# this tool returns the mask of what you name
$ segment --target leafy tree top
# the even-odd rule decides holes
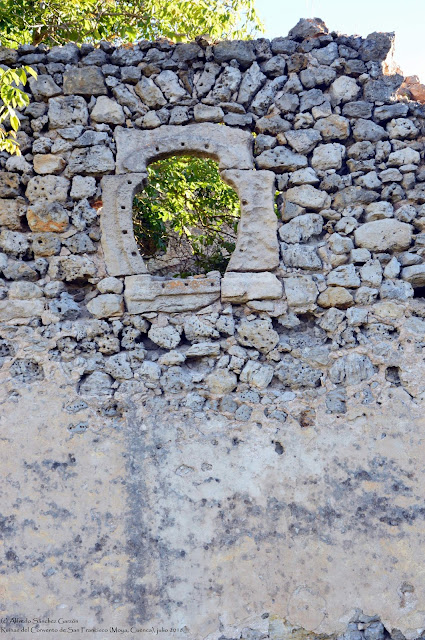
[[[96,43],[102,40],[118,43],[135,41],[145,38],[151,40],[162,36],[177,42],[193,40],[197,35],[206,34],[216,39],[230,38],[248,38],[260,30],[262,26],[254,6],[255,0],[3,0],[0,4],[0,36],[3,45],[15,47],[21,44],[45,44],[49,46],[71,42],[85,42]]]

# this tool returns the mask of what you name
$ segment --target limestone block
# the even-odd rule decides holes
[[[373,251],[402,251],[408,249],[411,243],[413,230],[412,226],[391,218],[373,221],[362,225],[354,231],[356,245]]]
[[[335,105],[355,100],[358,96],[360,92],[360,87],[354,78],[342,75],[338,77],[332,84],[329,90],[332,102]]]
[[[205,338],[219,338],[219,333],[211,324],[206,322],[199,317],[195,316],[190,316],[185,318],[184,325],[184,332],[187,339],[192,342],[198,342]]]
[[[324,308],[328,308],[335,307],[341,309],[345,309],[349,307],[355,303],[352,296],[348,290],[342,287],[337,286],[333,286],[329,287],[318,296],[317,301],[318,305]]]
[[[339,286],[351,288],[358,288],[360,285],[360,279],[356,272],[355,266],[352,263],[347,265],[342,265],[334,269],[328,274],[327,279],[327,284],[330,286]]]
[[[307,209],[318,211],[319,210],[329,208],[331,204],[331,197],[324,191],[317,189],[311,185],[301,185],[303,186],[294,187],[287,190],[286,195],[287,200]]]
[[[241,203],[241,217],[238,227],[238,235],[235,249],[230,259],[228,267],[228,271],[265,271],[275,268],[278,264],[279,260],[277,236],[277,220],[274,210],[275,175],[271,172],[265,171],[227,170],[221,172],[222,179],[236,190]]]
[[[26,206],[24,198],[8,199],[1,198],[0,201],[0,225],[8,228],[12,230],[20,230],[22,225],[22,219],[26,211]]]
[[[333,115],[319,119],[313,127],[320,132],[325,141],[338,140],[344,140],[348,138],[350,133],[350,125],[348,119],[338,115]]]
[[[63,46],[55,46],[50,49],[47,54],[47,58],[49,62],[57,63],[72,64],[76,64],[79,60],[79,49],[76,44],[72,43],[68,43]]]
[[[122,315],[124,311],[123,299],[121,295],[113,294],[101,294],[89,301],[87,305],[87,308],[90,313],[97,318],[108,318]]]
[[[13,299],[30,300],[40,298],[44,295],[43,294],[41,288],[33,282],[21,281],[14,281],[10,284],[9,291],[9,298]]]
[[[70,256],[55,256],[51,258],[48,273],[50,277],[56,280],[72,281],[86,279],[96,275],[97,269],[94,263],[87,257],[68,255]]]
[[[301,18],[298,22],[289,32],[288,36],[295,40],[300,41],[307,38],[316,38],[324,35],[328,33],[328,29],[325,23],[320,18],[306,19]]]
[[[258,273],[236,273],[227,271],[223,278],[221,285],[221,298],[222,302],[243,303],[252,300],[277,299],[282,298],[282,285],[274,274],[268,272]]]
[[[125,120],[125,117],[123,109],[121,105],[106,96],[100,96],[97,100],[95,105],[90,115],[91,119],[95,122],[113,124],[124,124]]]
[[[124,294],[127,310],[130,314],[136,314],[157,311],[177,312],[197,310],[210,305],[220,298],[220,274],[203,277],[193,277],[182,280],[172,280],[156,279],[146,273],[141,275],[133,275],[125,277],[125,289]]]
[[[2,46],[0,46],[0,64],[11,65],[13,64],[17,61],[18,57],[18,51],[15,49],[9,48]]]
[[[390,138],[398,139],[402,139],[406,138],[413,139],[417,136],[419,132],[418,129],[410,119],[404,118],[397,118],[390,121],[387,125],[387,130],[389,134]]]
[[[63,157],[52,154],[36,154],[33,159],[34,167],[34,171],[39,174],[55,174],[60,173],[63,169],[67,165]]]
[[[72,185],[70,195],[73,198],[78,200],[91,197],[96,193],[96,181],[94,177],[84,177],[76,175],[72,181]]]
[[[342,161],[345,156],[346,150],[344,146],[338,143],[329,143],[331,144],[320,145],[314,149],[313,156],[311,162],[313,168],[322,171],[329,169],[340,169],[342,165]]]
[[[372,203],[366,206],[366,210],[365,221],[369,222],[380,219],[390,218],[394,216],[394,210],[393,206],[390,202],[382,201],[377,201],[379,202]]]
[[[69,218],[67,210],[58,202],[46,203],[38,201],[28,206],[27,218],[30,229],[35,232],[62,232],[66,230],[69,224]]]
[[[290,146],[297,152],[301,154],[306,154],[310,153],[321,139],[321,134],[313,129],[301,129],[297,130],[293,130],[287,131],[285,136]]]
[[[301,71],[299,75],[302,83],[306,89],[311,89],[317,86],[329,86],[336,77],[336,71],[328,66],[320,66],[318,67],[309,67]]]
[[[147,273],[147,269],[139,252],[133,233],[132,211],[134,194],[146,178],[146,174],[134,174],[126,176],[106,176],[101,181],[103,204],[102,215],[100,219],[101,229],[101,242],[108,274],[114,276]]]
[[[318,270],[322,268],[322,263],[317,251],[316,247],[300,244],[292,244],[281,243],[281,251],[283,262],[286,266],[311,270]]]
[[[368,357],[357,353],[353,353],[337,359],[330,369],[329,374],[330,380],[336,384],[351,385],[355,385],[371,378],[375,374],[375,369],[372,363]]]
[[[390,153],[388,160],[388,166],[393,166],[398,167],[404,165],[411,164],[415,164],[415,165],[420,163],[420,153],[414,149],[407,147]]]
[[[218,123],[223,121],[224,113],[221,107],[205,105],[201,103],[195,105],[194,110],[194,118],[196,122],[207,122]]]
[[[269,149],[260,154],[256,159],[256,162],[259,169],[272,169],[277,173],[283,173],[287,171],[294,171],[306,167],[308,163],[306,157],[302,155],[293,152],[286,147],[278,146],[273,149]]]
[[[79,390],[81,395],[88,396],[101,396],[108,395],[113,392],[111,388],[113,380],[110,375],[102,371],[95,371],[89,375],[81,382]]]
[[[209,342],[200,342],[191,346],[185,353],[186,358],[206,357],[211,356],[215,357],[219,356],[220,352],[220,344],[217,342],[213,343]]]
[[[120,279],[113,277],[109,277],[101,280],[97,285],[98,290],[103,294],[107,293],[111,293],[120,294],[123,292],[123,287],[124,287],[123,283]]]
[[[287,223],[281,226],[279,230],[279,235],[282,241],[287,243],[294,244],[307,241],[314,236],[320,235],[323,228],[323,218],[318,214],[303,214],[292,219]]]
[[[268,353],[279,343],[279,334],[273,329],[271,319],[268,317],[263,319],[257,318],[254,320],[243,319],[239,325],[237,332],[237,338],[240,345],[253,347],[263,353]]]
[[[393,46],[395,36],[394,33],[389,33],[375,32],[370,34],[362,41],[359,52],[362,60],[366,62],[371,61],[384,61],[391,50]]]
[[[240,84],[237,102],[245,106],[249,104],[254,96],[259,91],[266,81],[266,76],[262,72],[257,62],[253,62],[251,66],[245,73]],[[284,67],[281,71],[283,74]]]
[[[170,70],[164,70],[155,78],[155,82],[165,96],[171,104],[180,101],[183,97],[187,97],[187,93],[185,89],[180,84],[178,76],[174,72]]]
[[[320,369],[311,367],[310,365],[288,354],[285,354],[278,365],[275,370],[275,375],[284,386],[296,389],[305,388],[303,387],[312,388],[319,386],[322,375],[322,371]]]
[[[100,175],[113,171],[115,167],[115,162],[112,152],[109,148],[102,145],[96,145],[86,148],[73,150],[68,162],[67,173],[70,177],[76,174],[91,175]]]
[[[5,253],[12,256],[20,258],[27,256],[29,248],[29,235],[18,232],[9,230],[2,230],[0,233],[0,249]]]
[[[87,125],[88,119],[88,111],[87,104],[84,98],[79,96],[67,96],[63,97],[54,97],[49,100],[49,104],[48,115],[50,127],[54,129],[58,128],[69,127],[76,125]]]
[[[272,366],[268,365],[262,365],[257,361],[249,360],[246,364],[241,372],[240,377],[241,382],[246,382],[252,386],[259,389],[264,389],[268,387],[274,375],[274,370]]]
[[[425,264],[418,264],[403,268],[401,274],[403,279],[410,283],[414,288],[419,287],[425,286]]]
[[[213,47],[214,59],[221,63],[230,61],[234,59],[243,66],[247,67],[255,60],[255,56],[252,44],[251,42],[244,40],[226,40],[220,42]]]
[[[51,76],[43,74],[40,74],[36,79],[32,77],[29,78],[29,82],[30,88],[35,100],[42,100],[46,98],[50,98],[61,94],[62,92],[61,88],[58,86]]]
[[[388,133],[384,128],[377,124],[369,120],[359,118],[356,122],[353,129],[353,136],[356,141],[367,141],[376,142],[380,140],[388,139]]]
[[[34,233],[32,236],[32,241],[31,245],[35,256],[42,256],[46,257],[59,254],[61,247],[61,240],[56,234],[47,232],[45,233]]]
[[[0,198],[13,198],[19,196],[19,189],[20,181],[19,176],[15,173],[1,171],[0,174]]]
[[[114,133],[117,145],[117,173],[131,172],[144,173],[149,163],[158,158],[171,154],[182,154],[187,153],[204,157],[211,157],[219,163],[220,169],[253,169],[252,149],[253,139],[250,133],[221,125],[205,123],[198,123],[182,127],[170,125],[165,125],[151,131],[138,131],[125,129],[117,127]]]
[[[180,343],[181,337],[179,332],[171,325],[163,327],[155,325],[152,325],[148,333],[148,337],[156,344],[162,348],[167,349],[173,349]]]
[[[102,71],[96,66],[86,66],[82,68],[71,68],[65,71],[63,78],[63,91],[65,95],[83,95],[90,96],[107,95],[107,89]]]
[[[374,191],[357,186],[350,186],[338,192],[333,199],[333,208],[340,210],[353,205],[367,205],[379,199],[379,195]]]
[[[27,318],[40,317],[44,310],[44,299],[19,300],[17,299],[12,300],[0,300],[0,320],[3,322]]]
[[[51,203],[58,202],[66,202],[68,191],[70,183],[68,179],[63,177],[50,176],[36,176],[29,180],[26,191],[26,196],[30,202],[34,202],[40,200]]]
[[[207,386],[210,392],[215,395],[225,395],[231,392],[236,388],[237,384],[237,378],[235,374],[231,371],[225,370],[220,369],[213,372],[207,376],[206,381]]]
[[[314,309],[317,298],[319,293],[316,284],[311,276],[299,274],[295,274],[284,278],[284,285],[288,306],[298,310],[304,312]]]

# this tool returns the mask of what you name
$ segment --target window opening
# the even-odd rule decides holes
[[[238,196],[232,188],[222,181],[216,161],[210,159],[190,156],[172,156],[152,163],[148,168],[148,178],[145,188],[135,196],[133,203],[133,222],[135,238],[149,272],[153,275],[183,278],[216,270],[224,273],[236,244],[237,230],[240,214],[240,204]]]

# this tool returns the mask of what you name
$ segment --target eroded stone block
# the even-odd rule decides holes
[[[147,313],[153,311],[179,312],[197,310],[210,305],[220,298],[220,274],[207,275],[206,277],[196,276],[182,280],[172,280],[156,279],[147,274],[129,276],[125,278],[124,298],[126,303],[127,311],[131,314]]]

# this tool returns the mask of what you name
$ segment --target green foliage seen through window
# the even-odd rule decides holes
[[[240,206],[237,194],[221,180],[216,163],[210,159],[190,157],[173,157],[153,163],[148,170],[148,182],[143,192],[134,199],[133,220],[136,239],[144,256],[150,258],[166,251],[168,245],[170,234],[182,240],[185,247],[189,246],[192,256],[192,268],[196,273],[217,270],[224,272],[231,254],[235,247],[237,226],[240,215]]]

